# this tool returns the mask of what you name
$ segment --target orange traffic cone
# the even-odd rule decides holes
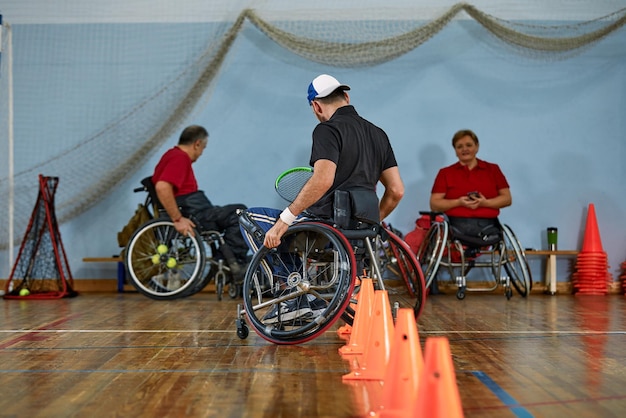
[[[424,359],[424,369],[419,381],[416,406],[414,410],[413,416],[418,417],[449,418],[463,417],[463,413],[448,340],[446,337],[431,337],[426,340]]]
[[[359,299],[353,320],[349,343],[339,348],[339,354],[345,355],[363,354],[367,340],[374,295],[374,291],[372,279],[363,279],[361,285]]]
[[[343,383],[350,389],[354,412],[353,416],[362,417],[374,416],[372,411],[375,411],[381,402],[382,382],[373,380],[350,380]]]
[[[352,331],[352,325],[346,324],[338,328],[337,333],[340,338],[345,339],[349,339],[350,335]],[[356,308],[357,309],[360,292],[356,294],[354,298],[355,302],[351,302],[349,305],[350,309],[354,312],[356,312]]]
[[[404,418],[412,416],[416,401],[420,376],[423,371],[424,363],[418,333],[417,326],[413,310],[408,308],[400,308],[397,313],[394,338],[389,360],[383,383],[383,389],[382,402],[379,414],[381,418],[389,418],[393,417]]]
[[[380,380],[384,379],[394,333],[393,320],[387,290],[376,290],[371,322],[369,329],[369,333],[365,350],[362,356],[358,358],[358,368],[343,376],[343,380]]]
[[[608,292],[608,286],[612,281],[612,277],[608,270],[609,268],[607,254],[603,249],[595,213],[595,209],[593,204],[589,204],[584,238],[581,252],[577,255],[576,270],[572,276],[572,281],[575,295],[606,295]]]
[[[586,253],[594,253],[598,252],[600,253],[604,252],[601,240],[598,226],[596,217],[594,203],[589,203],[588,211],[582,249],[581,252]]]

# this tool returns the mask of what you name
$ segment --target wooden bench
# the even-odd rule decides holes
[[[117,291],[122,294],[125,290],[126,278],[126,272],[124,263],[121,257],[117,256],[111,257],[86,257],[82,259],[83,262],[92,263],[102,263],[117,262]]]
[[[575,250],[525,250],[526,256],[546,256],[547,258],[545,278],[546,290],[552,295],[556,295],[557,277],[557,256],[575,256],[579,254],[579,251]]]

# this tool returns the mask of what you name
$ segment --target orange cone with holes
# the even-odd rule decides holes
[[[463,417],[463,412],[448,340],[446,337],[431,337],[426,340],[424,358],[424,368],[420,378],[416,404],[412,416],[419,417],[448,418],[458,418]]]
[[[608,287],[612,280],[612,276],[608,271],[609,267],[607,254],[603,249],[595,212],[595,208],[593,204],[589,204],[582,249],[578,255],[576,263],[576,271],[572,274],[572,279],[574,290],[577,295],[591,294],[592,295],[606,295],[608,292]]]
[[[384,379],[391,348],[394,332],[393,320],[387,290],[375,290],[375,299],[372,312],[367,343],[363,355],[357,358],[358,367],[348,374],[343,376],[343,380],[380,380]]]
[[[363,354],[367,343],[371,314],[374,298],[374,291],[372,279],[362,279],[359,295],[359,301],[356,308],[351,332],[349,342],[345,345],[338,349],[341,355],[348,355]]]
[[[404,418],[412,416],[416,402],[420,375],[423,371],[424,363],[418,333],[417,326],[413,310],[408,308],[402,308],[398,310],[395,328],[394,339],[383,384],[382,402],[379,414],[381,418],[389,418],[393,417]]]

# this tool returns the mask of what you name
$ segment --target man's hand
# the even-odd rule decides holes
[[[288,225],[284,222],[282,220],[278,219],[276,223],[265,233],[264,243],[263,245],[268,248],[276,248],[281,242],[281,238],[288,229]]]
[[[188,218],[182,217],[174,222],[174,226],[179,233],[184,236],[195,236],[195,223]]]

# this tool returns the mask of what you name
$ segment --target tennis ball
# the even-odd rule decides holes
[[[157,248],[157,252],[160,254],[164,254],[168,252],[168,247],[164,244],[160,244]]]
[[[30,295],[30,291],[26,288],[22,288],[19,293],[20,296],[26,296]]]
[[[155,264],[155,265],[160,263],[160,255],[158,254],[154,254],[151,259],[152,263]]]
[[[177,263],[176,259],[171,257],[167,260],[166,264],[168,268],[172,268],[176,267]]]

